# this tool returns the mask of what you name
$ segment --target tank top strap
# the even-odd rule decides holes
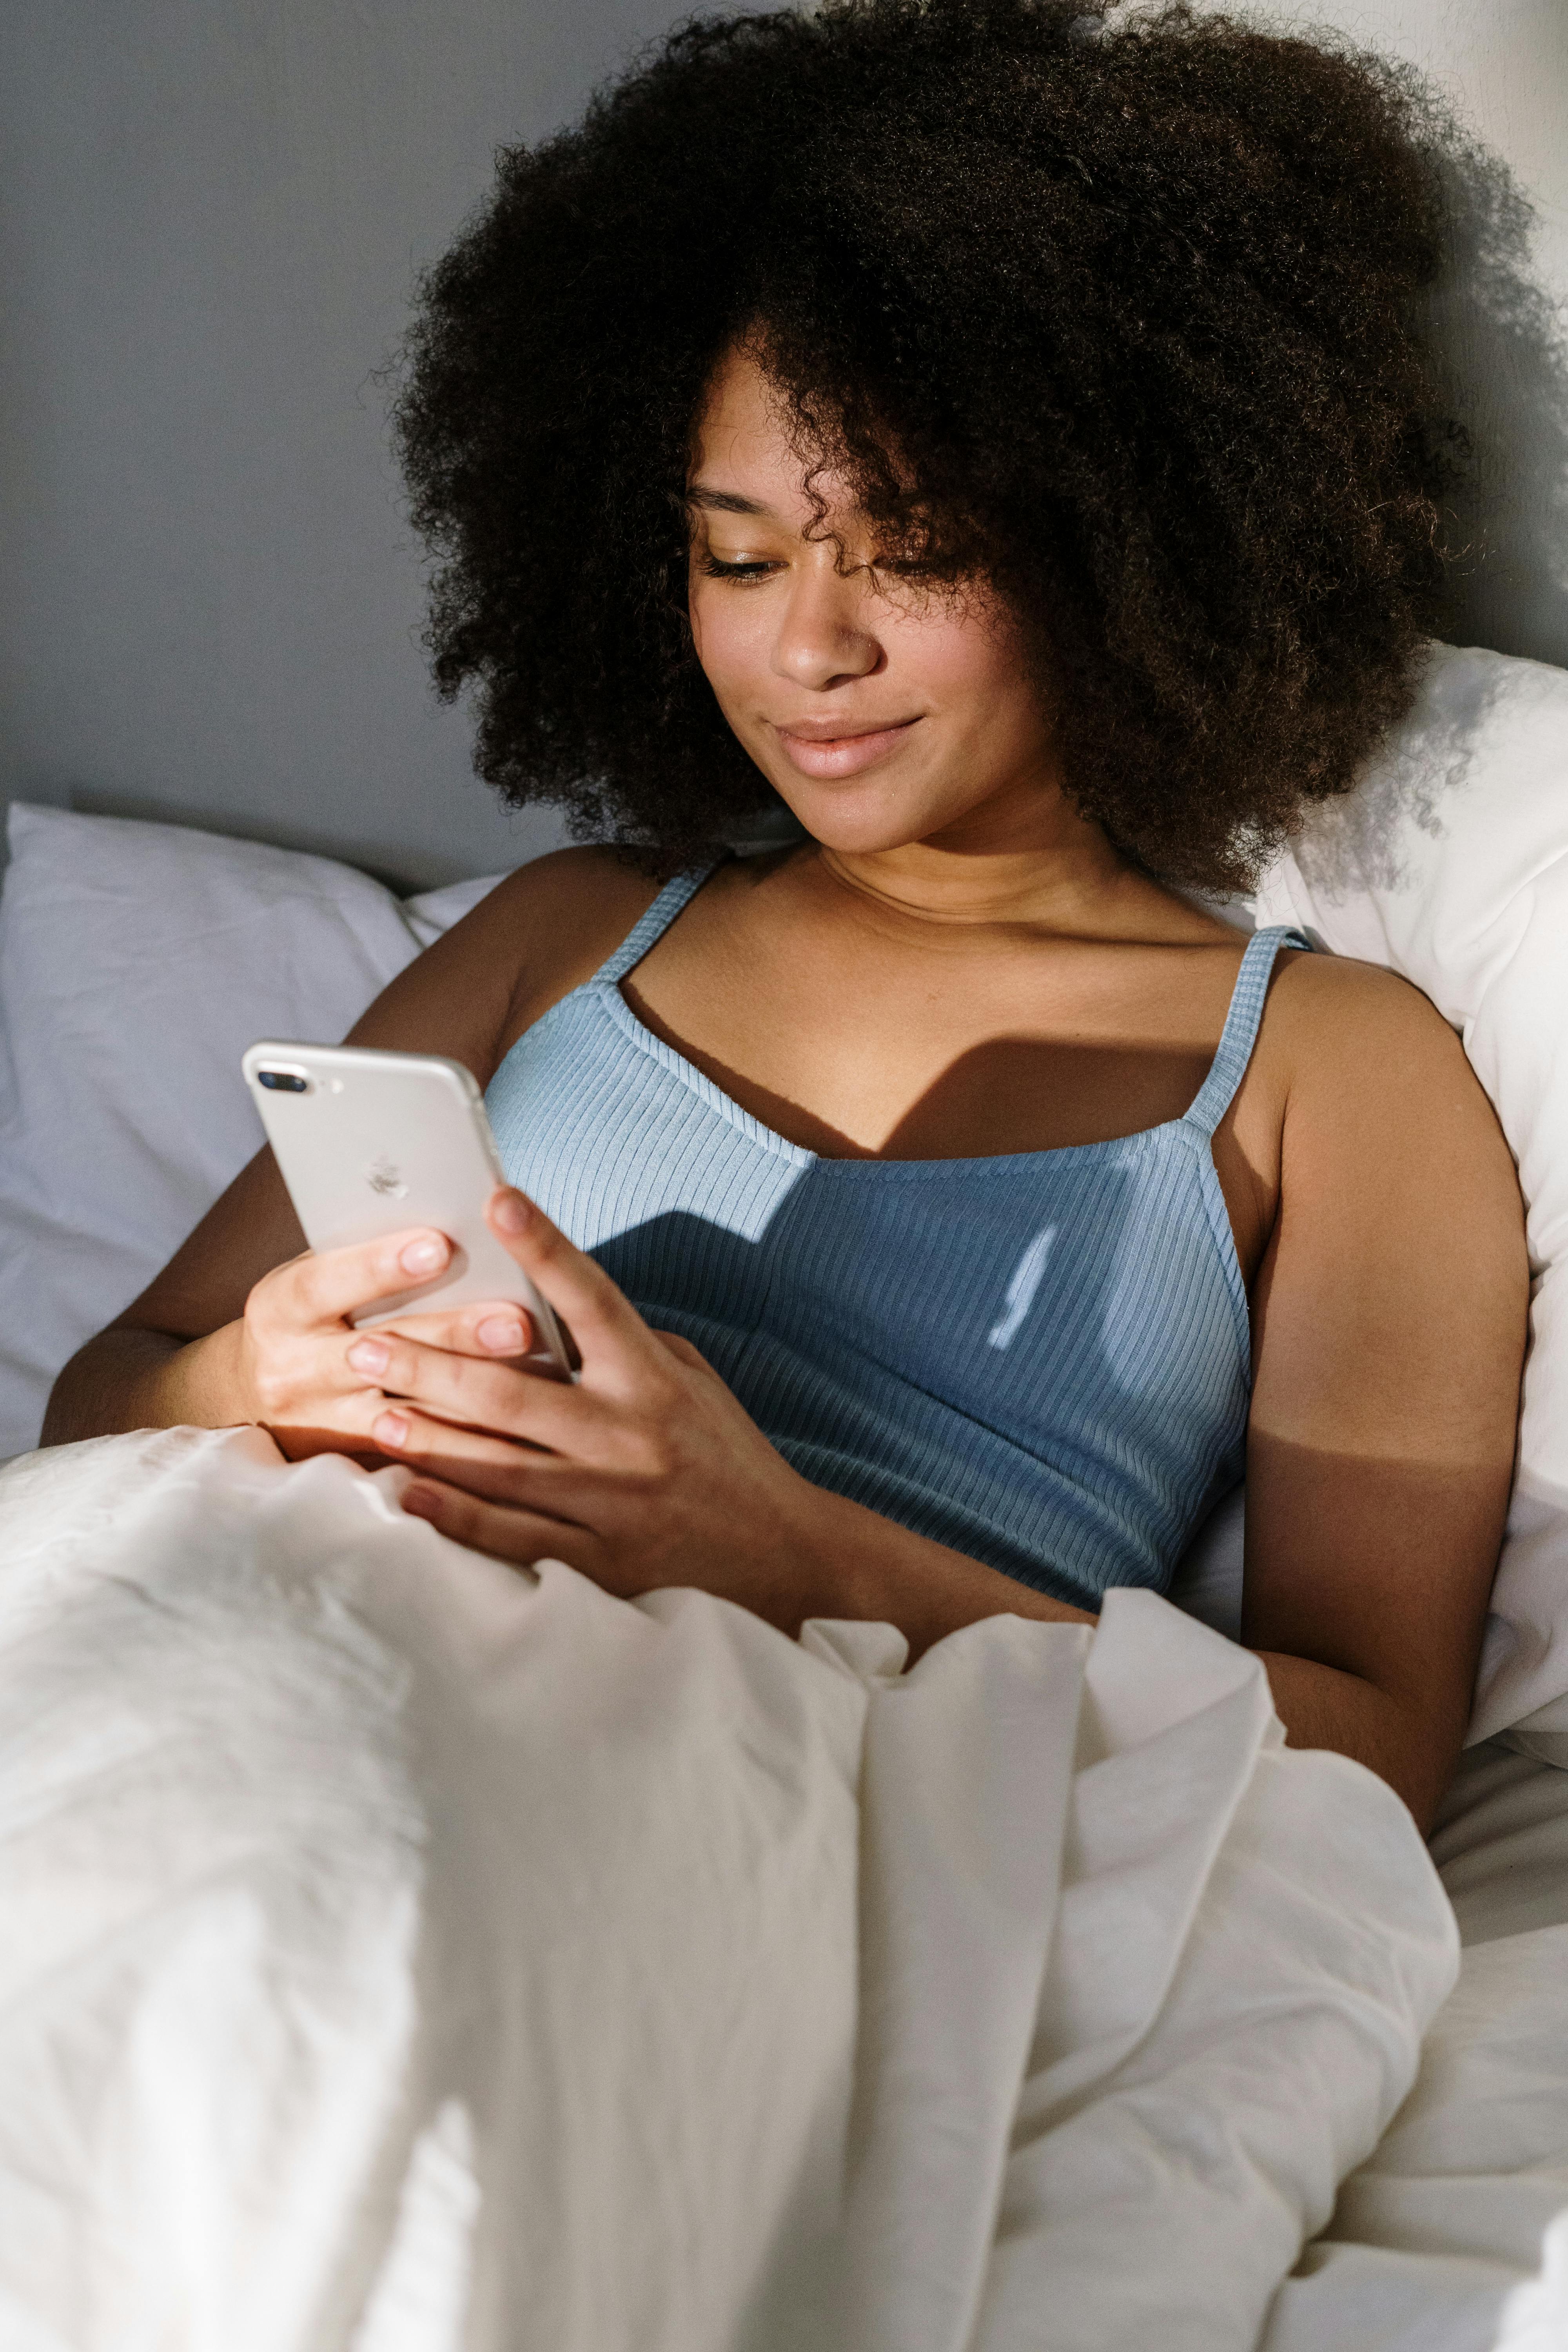
[[[1237,978],[1221,1039],[1204,1086],[1184,1116],[1184,1123],[1211,1138],[1232,1101],[1252,1056],[1276,958],[1286,946],[1310,950],[1311,943],[1302,932],[1290,927],[1274,926],[1257,930],[1248,941]]]
[[[629,933],[598,969],[590,983],[616,983],[647,954],[722,859],[716,859],[704,866],[689,869],[665,885]]]

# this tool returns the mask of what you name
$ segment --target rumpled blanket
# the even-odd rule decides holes
[[[24,1458],[0,1478],[0,2345],[25,2352],[1241,2352],[1256,2344],[1277,2289],[1412,2084],[1421,2034],[1456,1975],[1454,1920],[1409,1814],[1374,1777],[1334,1755],[1286,1752],[1257,1661],[1146,1591],[1111,1591],[1097,1630],[994,1618],[949,1637],[905,1672],[902,1638],[884,1625],[816,1622],[792,1642],[736,1606],[686,1590],[621,1603],[559,1562],[525,1576],[460,1549],[396,1508],[398,1471],[368,1475],[335,1456],[289,1466],[258,1431],[143,1433]]]

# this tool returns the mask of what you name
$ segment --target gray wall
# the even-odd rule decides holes
[[[402,520],[374,372],[400,333],[416,270],[438,252],[485,184],[496,143],[537,136],[576,112],[592,83],[679,12],[658,0],[9,0],[0,18],[0,793],[196,822],[345,855],[423,883],[512,864],[560,837],[549,814],[505,820],[469,773],[464,719],[433,704],[418,648],[419,557]],[[1504,447],[1451,634],[1568,661],[1563,406],[1542,352],[1542,318],[1460,290],[1450,302],[1449,334]],[[1568,0],[1349,0],[1293,13],[1336,22],[1434,70],[1544,205],[1540,262],[1559,294],[1568,294]]]
[[[422,578],[386,451],[384,396],[373,377],[403,330],[416,270],[438,254],[488,182],[496,144],[536,138],[575,114],[594,82],[684,11],[668,0],[8,0],[0,13],[0,793],[125,814],[186,816],[297,845],[327,847],[424,883],[510,865],[560,837],[550,814],[508,821],[470,772],[465,719],[434,704],[417,644]]]

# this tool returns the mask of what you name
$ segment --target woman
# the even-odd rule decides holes
[[[1460,1743],[1509,1486],[1527,1295],[1521,1209],[1506,1146],[1453,1034],[1413,989],[1279,933],[1245,940],[1171,886],[1223,893],[1247,881],[1310,801],[1342,791],[1407,701],[1441,582],[1439,509],[1454,439],[1405,320],[1439,261],[1438,130],[1394,79],[1366,62],[1179,12],[1112,30],[1068,0],[859,0],[857,5],[688,29],[560,138],[503,159],[498,194],[429,282],[402,421],[418,517],[444,556],[432,634],[442,690],[479,688],[480,768],[512,798],[553,797],[621,845],[566,851],[517,872],[377,1001],[354,1038],[458,1056],[483,1080],[511,1183],[490,1222],[576,1336],[583,1378],[565,1389],[516,1369],[528,1336],[512,1309],[478,1309],[356,1337],[349,1318],[445,1263],[439,1234],[310,1257],[266,1153],[243,1174],[146,1293],[61,1374],[51,1441],[153,1423],[259,1422],[292,1456],[328,1447],[413,1465],[404,1507],[504,1560],[560,1557],[619,1594],[696,1583],[794,1631],[810,1615],[888,1618],[920,1649],[988,1613],[1088,1621],[1112,1583],[1163,1586],[1203,1510],[1247,1470],[1246,1617],[1291,1741],[1359,1757],[1429,1820]],[[802,837],[744,860],[717,850],[778,795]]]

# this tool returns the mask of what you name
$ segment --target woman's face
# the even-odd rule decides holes
[[[717,374],[700,426],[689,497],[693,520],[689,608],[697,654],[733,732],[812,836],[841,853],[868,855],[947,834],[984,811],[1012,827],[1047,803],[1061,807],[1049,729],[1009,614],[982,590],[922,594],[871,569],[868,530],[831,474],[815,478],[829,510],[820,524],[766,378],[752,359],[733,352]],[[841,572],[833,536],[805,536],[808,530],[839,534],[846,551]]]

